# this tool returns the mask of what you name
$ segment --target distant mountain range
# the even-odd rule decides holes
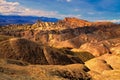
[[[26,24],[24,23],[28,24],[26,23],[31,24],[32,24],[36,22],[38,20],[45,22],[56,22],[60,19],[54,18],[43,17],[31,16],[25,16],[11,15],[0,15],[0,25],[4,25],[13,24]]]

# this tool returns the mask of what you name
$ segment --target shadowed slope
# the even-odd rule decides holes
[[[43,52],[42,46],[40,46],[34,42],[24,39],[17,38],[13,38],[13,39],[8,40],[1,43],[0,44],[1,45],[0,48],[1,55],[0,56],[2,58],[8,58],[13,59],[26,61],[33,64],[48,64],[47,60],[46,60],[44,55]]]
[[[28,39],[16,38],[12,38],[12,39],[4,41],[0,43],[1,47],[0,45],[0,53],[1,51],[0,56],[2,58],[8,58],[18,60],[20,60],[31,63],[32,64],[66,64],[79,63],[83,63],[80,59],[76,57],[76,59],[72,59],[73,57],[71,56],[70,58],[68,55],[64,54],[57,49],[48,47],[46,45],[46,47],[31,41],[27,40]]]

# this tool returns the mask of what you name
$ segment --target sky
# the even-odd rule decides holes
[[[116,22],[120,22],[120,0],[0,0],[0,14],[5,15],[16,15],[33,16],[38,16],[53,17],[61,19],[65,17],[76,17],[81,19],[85,19],[91,21],[107,20],[109,21]]]

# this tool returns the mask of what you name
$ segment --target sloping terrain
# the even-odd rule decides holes
[[[0,36],[0,42],[3,41],[7,40],[14,37],[11,36],[1,35]]]
[[[75,18],[66,18],[63,20],[61,20],[57,22],[46,22],[38,21],[35,23],[30,25],[28,24],[15,25],[11,25],[0,27],[0,80],[54,80],[106,80],[118,80],[120,79],[119,74],[120,76],[120,25],[109,22],[90,22],[88,21]]]
[[[90,70],[82,64],[75,64],[63,66],[59,65],[53,66],[55,65],[27,65],[21,66],[9,63],[7,61],[0,59],[0,79],[3,80],[54,80],[52,79],[57,80],[70,80],[68,79],[73,80],[90,80],[91,77],[87,72]],[[17,60],[16,63],[19,63]]]
[[[12,38],[12,39],[4,41],[0,43],[1,47],[0,45],[0,58],[6,58],[11,59],[20,60],[33,64],[66,64],[79,63],[83,63],[82,60],[81,60],[77,57],[75,57],[71,55],[67,55],[63,53],[59,50],[58,49],[45,46],[38,44],[34,42],[30,41],[26,39],[20,38]]]
[[[99,57],[92,59],[86,62],[85,63],[85,64],[90,70],[88,73],[91,75],[93,80],[102,80],[100,79],[105,80],[119,80],[120,78],[119,74],[120,76],[120,53],[119,55],[117,54],[118,55],[112,54],[106,54],[104,55],[103,55]]]

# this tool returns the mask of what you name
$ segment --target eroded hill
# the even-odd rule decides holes
[[[120,64],[119,62],[120,58],[120,25],[109,22],[90,22],[88,21],[75,18],[66,18],[63,20],[61,20],[57,22],[46,22],[38,21],[35,23],[31,25],[27,24],[17,25],[10,25],[2,27],[0,27],[0,54],[1,62],[0,66],[1,66],[0,74],[1,74],[0,78],[2,78],[6,80],[8,79],[13,80],[17,80],[19,79],[24,80],[40,80],[40,76],[42,76],[41,80],[47,80],[51,79],[62,80],[91,80],[89,79],[96,80],[119,80],[120,68],[119,70]],[[20,78],[16,79],[16,77],[14,76],[18,76]],[[12,67],[16,67],[13,71]],[[27,77],[23,77],[22,73]],[[84,70],[83,68],[84,65]],[[26,69],[25,71],[23,70]],[[21,73],[16,73],[19,72]],[[44,73],[39,73],[42,72]],[[15,77],[10,77],[13,76]]]

